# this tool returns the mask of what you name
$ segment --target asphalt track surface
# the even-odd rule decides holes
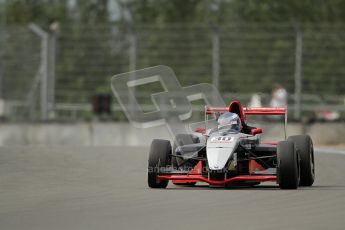
[[[345,155],[328,153],[316,154],[316,180],[314,186],[295,190],[281,190],[273,184],[245,189],[214,189],[203,185],[194,187],[181,187],[169,185],[167,189],[148,189],[146,181],[147,148],[91,147],[0,147],[0,230],[67,230],[71,229],[96,230],[109,229],[113,230],[126,229],[281,229],[345,229]]]

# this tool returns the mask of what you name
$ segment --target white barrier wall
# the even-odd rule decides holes
[[[69,124],[65,123],[31,124],[0,124],[0,146],[9,145],[71,145],[94,146],[101,145],[124,146],[149,146],[153,138],[171,139],[166,127],[159,127],[143,129],[136,128],[127,123],[107,123],[93,122],[91,123],[73,123]],[[299,124],[290,124],[288,127],[288,135],[293,135],[300,134],[304,131],[311,135],[316,145],[341,144],[345,144],[345,123],[318,123],[304,127]],[[265,124],[261,126],[264,130],[263,140],[268,141],[280,140],[283,138],[282,125],[273,124]]]

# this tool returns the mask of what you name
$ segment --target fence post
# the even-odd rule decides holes
[[[41,120],[45,121],[46,120],[48,119],[48,83],[49,67],[48,63],[49,55],[49,36],[47,32],[46,32],[41,28],[35,24],[31,23],[29,27],[30,30],[41,38],[41,48],[40,63],[39,72],[37,76],[38,81],[34,81],[33,84],[32,91],[29,92],[29,95],[34,95],[35,93],[36,86],[39,82],[40,84],[40,114]],[[31,106],[34,106],[32,102]]]
[[[295,96],[294,115],[294,119],[299,120],[300,120],[301,116],[301,110],[302,90],[302,78],[303,78],[302,74],[302,70],[303,42],[303,35],[302,31],[299,26],[298,28],[297,26],[296,33],[296,40],[295,61],[295,77],[294,75],[295,81],[295,93],[294,91]]]
[[[129,71],[133,71],[136,70],[137,62],[137,42],[136,35],[133,30],[132,32],[131,30],[129,37]]]
[[[4,89],[3,83],[4,75],[5,71],[4,70],[5,67],[4,62],[5,46],[6,38],[5,39],[6,33],[6,20],[7,22],[6,13],[6,1],[0,1],[0,21],[1,19],[0,28],[0,118],[4,116],[5,115],[4,97],[3,89]]]
[[[56,55],[56,34],[53,30],[49,35],[48,42],[48,58],[49,56],[48,63],[48,80],[47,84],[48,90],[47,89],[48,96],[47,94],[48,106],[48,118],[50,118],[50,119],[55,117],[55,75]]]
[[[129,39],[129,51],[128,49],[129,55],[129,71],[135,71],[137,67],[137,39],[136,34],[134,30],[132,25],[130,26]],[[134,102],[130,96],[129,101],[129,105],[128,105],[131,109],[135,109],[135,100]],[[134,99],[136,95],[136,91],[135,87],[131,87],[130,90],[130,92],[134,95]],[[130,75],[130,80],[135,80],[135,75],[134,73]]]
[[[220,47],[219,35],[219,31],[217,27],[212,27],[212,69],[212,82],[215,87],[219,90],[219,86],[220,68],[220,52],[219,45]]]

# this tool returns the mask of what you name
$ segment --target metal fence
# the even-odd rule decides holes
[[[253,93],[260,93],[264,104],[268,103],[273,85],[280,82],[290,94],[289,105],[298,119],[302,113],[324,109],[335,110],[343,113],[345,109],[345,25],[296,26],[277,24],[268,25],[254,24],[240,24],[217,27],[212,27],[205,25],[166,25],[161,27],[145,26],[135,27],[111,25],[81,27],[77,25],[63,25],[58,33],[52,33],[32,24],[25,27],[8,27],[2,31],[0,66],[1,98],[5,105],[2,116],[10,120],[52,120],[88,119],[92,117],[91,100],[92,96],[98,93],[110,93],[110,79],[112,75],[131,70],[158,65],[167,65],[174,69],[177,77],[183,86],[206,82],[216,84],[226,101],[236,98],[247,103]],[[116,101],[113,102],[114,118],[123,120],[123,115]],[[155,87],[149,88],[137,92],[138,97],[146,97]]]

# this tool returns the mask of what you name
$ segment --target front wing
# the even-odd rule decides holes
[[[260,182],[266,182],[268,181],[277,182],[277,176],[274,174],[262,174],[262,175],[255,173],[256,174],[246,175],[240,175],[229,178],[227,178],[223,180],[212,180],[202,175],[202,161],[199,161],[193,170],[192,170],[186,174],[174,173],[162,173],[157,176],[158,181],[159,180],[171,180],[172,182],[177,184],[182,183],[205,182],[211,185],[224,185],[233,182],[241,181]]]

